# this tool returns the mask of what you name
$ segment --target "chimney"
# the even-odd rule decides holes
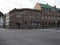
[[[48,5],[48,3],[45,4]]]
[[[56,8],[56,4],[55,6],[52,7]]]

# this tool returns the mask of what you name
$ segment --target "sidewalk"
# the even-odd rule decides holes
[[[5,30],[7,29],[1,28],[0,29],[1,30]]]
[[[60,32],[60,29],[54,29],[56,28],[52,29],[23,29],[23,30],[27,30],[36,31],[40,31],[51,32]],[[0,28],[0,30],[20,30],[22,29],[10,29]]]
[[[60,29],[40,29],[44,31],[55,32],[60,32]]]

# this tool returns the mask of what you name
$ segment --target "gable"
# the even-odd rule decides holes
[[[41,5],[40,5],[37,3],[34,8],[34,9],[41,10]]]

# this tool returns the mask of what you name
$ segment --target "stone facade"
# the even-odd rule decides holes
[[[59,16],[60,16],[59,12],[55,11],[48,11],[42,10],[30,9],[24,8],[26,9],[15,9],[11,10],[7,15],[6,13],[6,26],[7,28],[20,29],[34,29],[47,28],[52,28],[59,27],[60,22],[59,21]]]

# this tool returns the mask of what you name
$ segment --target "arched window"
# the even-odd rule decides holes
[[[47,16],[45,16],[45,19],[47,19]]]
[[[48,20],[52,19],[50,18],[52,17],[48,16]]]
[[[44,17],[44,16],[41,17],[43,21]]]

